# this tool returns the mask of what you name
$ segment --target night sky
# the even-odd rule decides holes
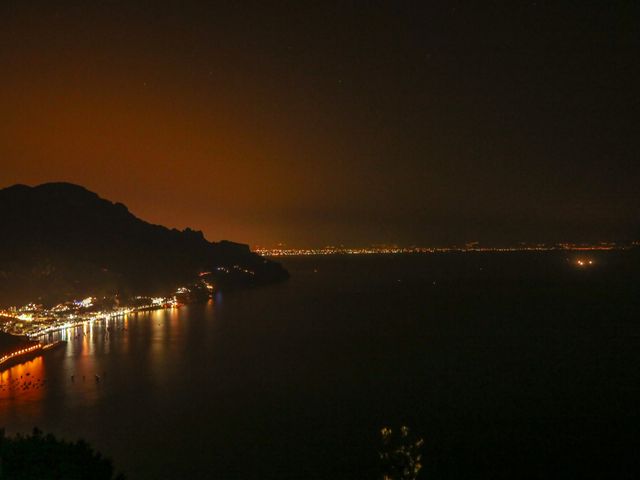
[[[273,246],[281,242],[293,247],[390,243],[427,246],[478,241],[485,243],[640,240],[640,10],[637,2],[327,2],[218,2],[54,1],[3,0],[0,4],[0,187],[56,181],[79,183],[109,199],[122,202],[143,219],[173,227],[202,229],[209,240],[226,238],[258,246]]]

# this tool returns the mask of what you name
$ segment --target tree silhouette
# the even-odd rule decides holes
[[[422,456],[420,450],[424,443],[423,439],[410,434],[410,429],[406,426],[401,426],[399,434],[394,434],[391,428],[385,427],[381,429],[382,445],[382,449],[379,453],[381,465],[382,480],[415,480],[422,467],[421,460]]]
[[[18,434],[13,437],[6,436],[4,429],[0,429],[0,479],[35,480],[63,479],[68,480],[121,480],[125,478],[122,474],[115,476],[113,465],[110,459],[104,457],[83,440],[72,442],[57,439],[51,434],[45,435],[35,427],[31,435],[24,435]]]

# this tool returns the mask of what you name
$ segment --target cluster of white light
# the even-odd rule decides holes
[[[80,304],[83,308],[87,308],[92,306],[94,301],[94,298],[92,297],[87,297],[80,302]]]
[[[30,303],[21,307],[11,307],[5,310],[0,310],[0,315],[9,319],[0,324],[0,330],[8,333],[26,335],[33,338],[56,331],[100,321],[124,316],[130,313],[149,309],[178,308],[182,304],[174,294],[169,297],[152,297],[136,296],[137,305],[117,308],[111,310],[91,311],[95,309],[97,298],[92,296],[79,300],[61,303],[49,309],[41,305]],[[180,286],[177,290],[176,295],[192,293],[190,288]],[[214,284],[201,280],[202,285],[210,292],[214,291]],[[211,272],[203,272],[204,276]]]

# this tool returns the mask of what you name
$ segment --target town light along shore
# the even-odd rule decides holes
[[[44,346],[40,343],[36,344],[28,347],[24,347],[14,351],[6,354],[0,358],[0,370],[7,367],[20,360],[27,360],[25,359],[21,358],[31,356],[36,353],[40,353]]]

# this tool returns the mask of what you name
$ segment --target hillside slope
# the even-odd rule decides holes
[[[120,293],[153,293],[167,290],[191,280],[200,272],[211,271],[221,287],[258,285],[287,279],[289,275],[280,265],[251,252],[248,246],[227,241],[214,243],[206,240],[201,232],[188,229],[181,231],[147,223],[131,214],[123,204],[111,202],[80,186],[66,183],[51,183],[33,187],[18,184],[0,191],[0,305],[19,304],[28,301],[51,302],[88,295]]]

